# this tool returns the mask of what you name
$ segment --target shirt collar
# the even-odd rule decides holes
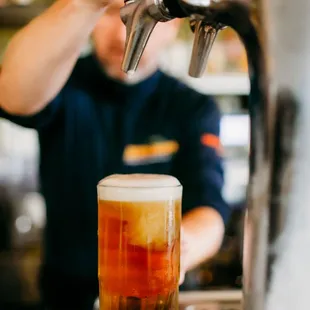
[[[128,103],[133,101],[137,101],[142,100],[148,97],[154,93],[158,85],[162,73],[159,69],[154,73],[140,82],[133,84],[126,84],[111,78],[106,74],[104,70],[100,65],[95,55],[90,55],[85,59],[88,72],[89,72],[87,79],[88,83],[90,87],[94,87],[95,92],[99,95],[105,96],[104,98],[113,100],[113,102]]]

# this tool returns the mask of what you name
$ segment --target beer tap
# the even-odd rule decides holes
[[[240,17],[235,18],[235,15],[244,15],[248,19],[246,7],[241,3],[230,1],[200,0],[202,1],[193,0],[176,2],[176,0],[127,0],[124,7],[121,10],[121,16],[122,20],[126,26],[127,33],[125,53],[122,68],[126,73],[135,71],[148,40],[157,22],[166,22],[175,18],[179,18],[190,17],[190,26],[195,36],[189,72],[189,75],[193,77],[200,77],[204,71],[209,54],[218,32],[226,26],[239,27],[235,23],[240,23]]]
[[[302,258],[305,253],[310,260],[310,247],[294,246],[290,239],[293,234],[307,243],[310,228],[303,236],[298,230],[310,226],[310,214],[306,208],[310,201],[309,190],[303,184],[310,184],[310,147],[303,147],[304,139],[309,136],[310,128],[310,91],[308,91],[310,80],[308,65],[310,61],[310,44],[307,37],[301,35],[308,26],[306,22],[310,14],[310,3],[306,0],[276,0],[272,1],[254,0],[125,0],[125,5],[121,10],[121,17],[127,29],[126,47],[122,67],[125,72],[134,72],[149,38],[157,22],[166,22],[174,18],[189,18],[190,26],[195,35],[189,72],[192,77],[200,77],[205,70],[207,59],[218,32],[225,27],[232,27],[239,36],[247,52],[249,76],[251,86],[249,111],[250,119],[250,173],[247,194],[244,247],[243,306],[244,310],[277,310],[304,309],[309,308],[307,290],[292,294],[292,290],[286,292],[283,286],[287,269],[297,262],[298,268],[309,271],[302,273],[301,279],[293,278],[296,290],[300,279],[306,287],[310,277],[310,269]],[[296,227],[297,219],[288,213],[293,207],[303,225]],[[292,307],[291,299],[295,302]],[[308,213],[307,217],[301,216]]]

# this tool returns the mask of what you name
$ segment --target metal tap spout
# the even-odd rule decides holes
[[[193,49],[190,64],[189,71],[189,75],[193,77],[201,77],[205,71],[207,65],[207,61],[214,42],[219,30],[223,27],[219,24],[213,24],[207,23],[202,20],[193,19],[191,22],[192,29],[195,34]]]
[[[130,1],[132,0],[125,2],[125,6],[121,10],[121,18],[126,27],[126,43],[125,52],[122,65],[122,70],[128,74],[135,72],[149,38],[158,21],[164,22],[173,18],[169,16],[168,12],[161,1],[155,0]]]

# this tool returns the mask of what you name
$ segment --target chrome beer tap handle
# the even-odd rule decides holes
[[[166,22],[177,17],[181,18],[191,16],[191,24],[192,28],[195,33],[195,38],[191,60],[189,74],[194,77],[200,77],[206,66],[207,59],[218,31],[225,26],[214,19],[214,12],[213,7],[219,4],[214,0],[182,0],[178,1],[172,0],[127,0],[125,5],[121,10],[121,18],[126,27],[127,36],[126,41],[126,45],[124,57],[122,65],[122,70],[127,73],[135,72],[149,38],[157,22]]]

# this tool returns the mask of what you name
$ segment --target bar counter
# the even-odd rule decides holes
[[[196,291],[180,292],[180,310],[241,310],[242,290],[232,290],[230,291]]]
[[[179,298],[180,302],[180,306],[179,310],[241,310],[242,290],[232,290],[226,291],[196,291],[180,292]],[[94,310],[99,310],[98,300],[95,305]]]

